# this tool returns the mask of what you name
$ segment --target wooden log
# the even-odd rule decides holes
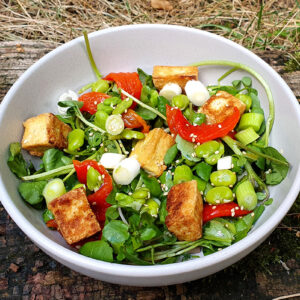
[[[269,260],[262,261],[268,254],[273,261],[278,254],[287,253],[292,246],[285,242],[288,236],[296,236],[294,232],[286,230],[281,236],[281,228],[277,229],[265,243],[241,261],[230,267],[216,274],[194,282],[165,287],[147,288],[122,286],[114,285],[92,279],[70,270],[53,260],[36,247],[22,232],[15,224],[0,204],[0,299],[138,299],[259,299],[268,299],[291,294],[299,293],[299,285],[300,263],[295,254],[297,250],[286,255],[286,260],[272,265]],[[0,101],[4,96],[10,87],[25,70],[36,61],[58,45],[33,41],[22,41],[20,42],[0,42]],[[299,100],[300,96],[299,84],[300,80],[300,72],[284,73],[284,55],[279,51],[266,51],[256,53],[270,64],[286,81]]]

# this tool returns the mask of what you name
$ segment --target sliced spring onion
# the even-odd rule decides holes
[[[117,135],[121,133],[124,129],[124,122],[122,119],[121,115],[110,115],[107,119],[105,125],[106,130],[108,133],[109,134],[113,135]]]
[[[239,141],[244,145],[247,145],[253,142],[259,138],[259,136],[254,130],[252,127],[248,127],[248,128],[243,130],[239,132],[235,135],[235,138]]]
[[[237,186],[236,193],[237,201],[240,207],[247,210],[252,210],[256,207],[257,203],[257,196],[253,187],[253,186],[249,180],[246,180]]]
[[[53,200],[61,196],[66,193],[66,189],[62,180],[58,178],[57,178],[48,182],[45,187],[42,194],[45,198],[47,205]]]
[[[239,125],[239,130],[243,130],[249,128],[247,127],[251,127],[257,132],[258,132],[264,119],[264,115],[263,114],[255,113],[246,113],[241,116],[241,117]]]

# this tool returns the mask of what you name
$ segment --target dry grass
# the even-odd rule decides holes
[[[90,32],[109,27],[127,24],[152,23],[176,24],[203,29],[225,36],[251,49],[282,49],[286,51],[295,51],[299,45],[300,24],[299,15],[299,5],[297,1],[285,0],[269,0],[262,6],[263,1],[239,0],[228,1],[222,0],[199,1],[195,0],[170,0],[174,8],[171,12],[152,9],[149,0],[94,0],[90,1],[84,0],[63,1],[57,0],[49,0],[45,1],[37,0],[0,0],[0,40],[13,40],[32,39],[62,43],[81,35],[84,28]]]

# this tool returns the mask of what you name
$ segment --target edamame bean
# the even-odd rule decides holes
[[[236,182],[236,174],[233,172],[229,170],[225,169],[226,170],[222,170],[216,171],[211,173],[210,178],[212,185],[217,186],[233,186]]]
[[[66,189],[62,180],[58,178],[51,180],[46,184],[42,193],[46,201],[47,205],[53,200],[61,196],[66,193]]]
[[[79,148],[84,144],[84,131],[80,129],[75,129],[71,131],[68,136],[68,150],[72,152],[77,150]]]
[[[122,100],[118,97],[111,97],[109,98],[108,98],[103,101],[104,105],[110,106],[114,106],[122,102]]]
[[[128,98],[128,99],[123,100],[121,103],[119,103],[113,111],[112,114],[115,115],[121,114],[123,113],[132,105],[133,101],[133,100]]]
[[[252,210],[256,207],[257,203],[257,196],[256,194],[253,186],[249,180],[246,180],[237,186],[236,193],[237,201],[240,207],[242,207],[247,210]]]
[[[133,139],[142,139],[146,136],[141,132],[128,129],[124,129],[121,134],[121,137],[124,139],[130,140]]]
[[[138,189],[133,192],[132,197],[135,199],[144,199],[148,198],[148,197],[150,194],[150,192],[148,188],[143,187]]]
[[[98,80],[92,84],[92,91],[95,92],[105,93],[109,88],[109,84],[108,81],[101,79]]]
[[[250,96],[245,94],[238,94],[236,95],[235,96],[235,97],[242,101],[242,102],[246,104],[246,108],[247,112],[251,107],[252,103],[252,100]]]
[[[141,211],[141,213],[148,212],[151,216],[156,218],[158,214],[159,206],[160,206],[159,202],[154,200],[155,199],[151,199],[147,200]]]
[[[145,103],[148,104],[149,100],[149,98],[148,98],[151,93],[151,88],[149,86],[145,85],[142,88],[141,93],[140,100]]]
[[[220,147],[219,148],[215,153],[215,154],[210,155],[210,156],[205,158],[205,162],[211,165],[213,165],[217,164],[217,161],[223,156],[225,149],[224,150],[224,145],[221,143],[219,143]]]
[[[189,107],[187,107],[183,112],[183,114],[187,120],[190,120],[191,118],[191,111]]]
[[[97,189],[101,186],[102,182],[103,181],[101,176],[99,172],[95,169],[93,167],[89,167],[87,173],[87,186],[90,191],[93,191]]]
[[[103,103],[99,103],[97,106],[97,111],[103,111],[109,115],[111,114],[114,109],[110,106],[106,105]]]
[[[205,201],[211,204],[216,204],[228,203],[233,201],[233,194],[230,188],[223,186],[219,187],[215,187],[209,190],[206,195]]]
[[[193,178],[193,174],[190,168],[186,165],[179,165],[181,166],[177,166],[174,172],[174,184],[178,184],[184,182],[191,181]]]
[[[178,107],[181,110],[185,110],[189,103],[189,100],[187,96],[185,95],[177,95],[172,98],[172,106]]]
[[[104,130],[106,130],[105,127],[106,121],[109,116],[105,111],[99,110],[98,110],[95,115],[95,117],[94,121],[95,125],[99,127]]]
[[[159,95],[157,91],[155,90],[151,90],[150,95],[150,103],[152,107],[157,107],[158,103],[158,97]]]
[[[220,147],[220,143],[216,141],[208,141],[196,147],[195,152],[197,156],[197,157],[202,158],[206,158],[213,154],[217,151],[218,151]]]

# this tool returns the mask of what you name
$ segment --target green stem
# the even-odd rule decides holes
[[[113,140],[114,143],[116,147],[119,154],[123,154],[122,153],[121,149],[117,141],[115,140]]]
[[[118,142],[120,147],[124,154],[125,155],[127,155],[129,153],[125,148],[123,144],[121,139],[118,139]]]
[[[247,151],[251,152],[256,155],[260,157],[262,157],[268,160],[273,161],[279,164],[286,165],[284,166],[289,166],[289,163],[281,160],[279,160],[275,158],[270,156],[257,151],[248,147],[237,141],[235,141],[235,142],[239,148],[242,148],[246,150]]]
[[[248,174],[249,179],[252,183],[254,186],[254,182],[256,182],[260,188],[260,189],[265,191],[265,194],[266,196],[264,200],[265,201],[269,198],[270,194],[267,186],[255,172],[252,167],[250,163],[247,161],[245,165],[246,170]],[[240,156],[242,156],[243,155],[238,146],[235,140],[234,140],[228,136],[226,136],[221,139],[232,149],[232,150],[234,153]]]
[[[166,117],[157,110],[154,108],[150,106],[149,106],[141,101],[137,99],[122,89],[120,89],[122,94],[123,94],[130,98],[135,102],[141,106],[151,111],[159,116],[166,121]]]
[[[261,83],[265,90],[268,98],[269,104],[269,115],[266,124],[266,129],[265,133],[261,136],[260,142],[265,148],[268,144],[269,136],[272,128],[273,126],[275,115],[274,100],[270,88],[266,82],[261,75],[251,68],[250,67],[243,64],[230,61],[220,60],[206,60],[208,61],[203,61],[192,64],[190,65],[193,66],[198,66],[196,67],[202,66],[211,65],[230,66],[236,69],[241,69],[246,71],[252,75]]]
[[[239,69],[235,67],[231,69],[224,74],[216,81],[218,81],[218,85],[220,88],[220,82],[232,73],[236,71],[237,70]]]
[[[102,77],[102,76],[97,67],[93,57],[92,54],[88,37],[86,30],[83,31],[83,32],[86,48],[88,54],[89,60],[93,70],[96,75],[98,79]]]
[[[34,180],[38,179],[40,180],[47,179],[50,175],[50,177],[57,176],[69,173],[74,167],[73,164],[68,164],[70,165],[63,166],[49,171],[38,174],[27,176],[22,177],[22,180],[26,181],[30,180]]]
[[[63,178],[63,182],[64,182],[75,173],[75,168],[74,168],[68,173],[70,174],[68,174]]]
[[[81,94],[88,89],[92,87],[92,83],[91,83],[89,84],[88,84],[81,88],[78,92],[78,94]]]
[[[183,245],[188,243],[190,242],[184,241],[181,241],[177,242],[163,243],[159,243],[152,245],[147,246],[143,248],[137,249],[136,252],[142,252],[156,248],[161,247],[172,245]]]

